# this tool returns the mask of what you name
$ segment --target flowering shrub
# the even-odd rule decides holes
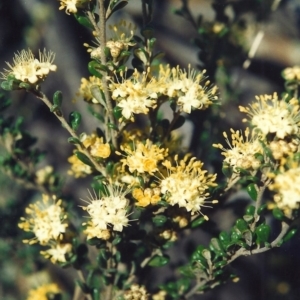
[[[182,137],[177,130],[200,111],[205,111],[207,118],[215,118],[222,101],[223,85],[221,90],[213,83],[218,58],[209,63],[209,42],[227,35],[229,47],[236,46],[243,53],[240,37],[244,29],[226,20],[219,1],[214,1],[217,18],[215,23],[201,21],[197,26],[202,35],[199,44],[204,42],[202,57],[209,70],[199,70],[191,67],[170,66],[162,60],[160,53],[156,53],[154,32],[150,25],[153,4],[151,0],[142,0],[144,23],[139,34],[136,26],[122,19],[111,25],[107,20],[126,5],[128,1],[116,0],[60,0],[57,8],[92,30],[94,41],[84,44],[90,56],[88,67],[91,76],[82,79],[75,101],[85,101],[98,126],[88,133],[81,131],[82,113],[73,110],[66,119],[62,105],[63,96],[61,91],[56,91],[50,99],[43,90],[44,80],[50,81],[59,67],[54,64],[55,55],[52,51],[42,50],[37,58],[30,49],[18,51],[1,74],[3,91],[26,91],[44,103],[69,135],[67,142],[74,148],[68,159],[69,167],[66,173],[80,184],[86,184],[87,197],[70,199],[63,187],[63,179],[56,172],[54,166],[38,167],[45,154],[33,147],[36,139],[22,128],[22,119],[15,120],[4,115],[11,103],[6,94],[1,94],[1,120],[0,125],[1,143],[6,152],[0,162],[3,173],[25,187],[36,192],[34,197],[29,196],[18,223],[24,243],[31,249],[38,249],[43,261],[48,260],[57,267],[77,270],[74,292],[68,291],[54,283],[44,282],[29,291],[27,299],[68,299],[73,292],[73,299],[103,300],[120,299],[190,299],[231,279],[235,282],[239,279],[228,266],[239,257],[258,254],[279,247],[297,233],[293,226],[298,215],[300,198],[300,169],[299,165],[300,121],[298,89],[300,81],[299,67],[287,68],[282,72],[286,89],[282,94],[260,95],[249,105],[239,106],[240,112],[245,114],[246,129],[224,129],[225,144],[220,136],[218,142],[208,146],[215,156],[224,156],[221,170],[212,162],[199,160],[194,149],[182,146]],[[210,221],[209,216],[234,189],[247,191],[251,203],[228,231],[215,232],[208,245],[196,245],[189,257],[170,281],[165,281],[156,286],[151,285],[147,276],[148,270],[170,265],[169,251],[182,236]],[[186,2],[182,1],[183,5],[177,14],[192,18]],[[171,111],[171,119],[164,118],[166,107]],[[271,222],[271,218],[278,223],[275,229]]]

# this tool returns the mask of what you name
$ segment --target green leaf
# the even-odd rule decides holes
[[[279,220],[281,221],[285,219],[285,217],[283,213],[279,208],[274,208],[276,209],[273,209],[272,213],[275,219]]]
[[[113,114],[117,121],[118,120],[121,118],[122,118],[122,108],[118,107],[120,106],[115,106],[113,110]]]
[[[2,81],[1,84],[1,88],[6,91],[11,91],[18,88],[18,85],[15,85],[14,81],[10,80],[11,81]]]
[[[91,74],[99,78],[102,78],[102,74],[97,70],[97,67],[100,65],[95,61],[90,61],[88,64],[88,69]]]
[[[69,116],[69,123],[73,130],[76,131],[78,128],[81,122],[81,114],[79,112],[73,111],[75,112],[71,112]]]
[[[74,137],[69,137],[68,139],[68,143],[75,144],[81,144],[80,140]]]
[[[252,200],[256,201],[257,199],[258,194],[257,189],[257,188],[256,184],[252,183],[248,185],[246,189],[248,193]]]
[[[119,235],[117,235],[112,242],[112,245],[116,245],[120,243],[122,239],[123,238]]]
[[[233,173],[232,169],[228,164],[224,163],[222,169],[222,173],[223,173],[225,177],[229,178],[231,177]]]
[[[74,15],[79,24],[80,24],[90,29],[94,29],[94,27],[92,23],[90,22],[89,18],[82,14],[76,13]]]
[[[116,131],[118,131],[118,128],[115,124],[111,123],[107,123],[107,127],[112,129]]]
[[[168,219],[167,218],[165,215],[156,215],[156,216],[152,218],[153,223],[158,227],[160,227],[164,225]]]
[[[283,238],[283,242],[287,242],[288,241],[295,236],[298,231],[298,228],[292,228],[292,230],[291,228]]]
[[[60,108],[62,104],[63,96],[61,91],[56,91],[53,96],[53,104],[57,106],[59,108]]]
[[[148,263],[149,266],[156,267],[161,267],[165,265],[169,262],[170,258],[167,256],[161,256],[157,255],[153,257],[152,257],[150,261]]]
[[[239,219],[237,220],[235,225],[238,230],[242,233],[245,231],[249,230],[247,222],[243,219]]]
[[[227,265],[227,261],[225,260],[221,260],[223,261],[220,261],[214,264],[215,268],[222,268]]]
[[[227,232],[222,231],[219,235],[219,238],[221,242],[224,246],[226,249],[227,247],[230,243],[231,242],[230,237]]]
[[[255,233],[257,237],[256,242],[258,244],[264,244],[269,241],[268,240],[270,235],[271,230],[269,225],[263,224],[261,224],[255,229]]]
[[[198,227],[206,221],[204,217],[201,216],[192,221],[191,226],[191,228],[195,228]]]
[[[248,206],[246,209],[246,213],[247,215],[251,215],[254,216],[255,211],[255,207],[252,205]]]
[[[121,9],[127,5],[128,3],[129,2],[124,0],[122,1],[121,1],[116,4],[113,2],[117,2],[116,1],[112,2],[111,6],[110,4],[111,12],[109,16],[113,14],[115,12]]]
[[[222,243],[216,238],[212,238],[210,243],[209,246],[210,250],[214,252],[218,256],[225,256],[226,254],[223,247]]]
[[[90,166],[93,167],[93,164],[87,156],[81,152],[77,151],[75,151],[75,154],[77,158],[85,164]]]

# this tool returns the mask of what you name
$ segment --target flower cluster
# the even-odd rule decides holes
[[[71,251],[72,247],[70,244],[62,242],[68,226],[66,222],[67,216],[62,205],[62,200],[57,200],[54,195],[51,199],[48,195],[42,194],[42,200],[28,206],[25,211],[28,216],[27,218],[21,217],[21,222],[18,224],[20,228],[27,232],[31,232],[36,236],[29,240],[24,240],[25,243],[33,244],[38,243],[43,246],[50,246],[50,249],[41,252],[45,257],[50,258],[52,262],[66,262],[65,255]]]
[[[134,285],[131,285],[130,290],[125,291],[124,295],[124,299],[127,300],[147,300],[149,299],[149,295],[148,295],[146,290],[144,286],[140,286],[136,284],[132,284]]]
[[[54,297],[61,292],[59,288],[56,284],[52,283],[50,284],[44,284],[35,289],[31,289],[28,293],[27,300],[46,300],[50,299],[49,297],[51,297],[51,299]]]
[[[81,135],[80,140],[85,148],[87,148],[92,156],[99,159],[105,159],[109,157],[111,153],[110,145],[108,143],[104,143],[103,138],[98,137],[95,133],[90,135],[84,134]],[[84,177],[92,173],[92,168],[81,161],[76,154],[76,150],[74,150],[74,154],[69,157],[67,161],[71,164],[71,168],[68,172],[68,174],[74,176],[75,178]]]
[[[127,79],[123,76],[126,74],[121,74],[122,80],[121,82],[111,82],[110,87],[112,94],[112,99],[117,102],[117,106],[121,108],[122,112],[122,116],[126,119],[130,119],[133,120],[133,114],[147,114],[150,108],[154,108],[157,106],[157,102],[158,94],[157,94],[155,81],[151,80],[147,81],[148,75],[147,73],[140,74],[136,69],[131,77],[132,78]]]
[[[245,138],[242,134],[242,132],[231,129],[231,136],[232,142],[230,142],[225,131],[223,134],[226,141],[230,148],[231,149],[226,149],[220,144],[213,144],[213,146],[224,151],[221,154],[225,156],[224,162],[231,167],[234,172],[239,173],[241,169],[250,171],[254,171],[258,169],[261,165],[261,161],[255,158],[257,154],[263,154],[263,149],[260,142],[260,136],[254,133],[250,138],[250,131],[248,127],[244,132]]]
[[[90,193],[90,198],[86,201],[89,205],[81,207],[88,212],[90,220],[82,224],[87,227],[84,231],[88,239],[97,238],[106,240],[110,238],[110,230],[121,232],[125,226],[127,226],[129,221],[127,211],[128,203],[128,199],[124,196],[128,193],[127,191],[123,192],[117,188],[116,188],[108,184],[107,189],[107,193],[108,195],[100,197],[94,196]]]
[[[117,63],[119,58],[122,51],[127,51],[128,49],[136,44],[133,39],[135,28],[131,23],[127,23],[125,20],[121,20],[117,24],[111,25],[110,24],[109,28],[112,33],[106,43],[106,48],[108,48],[110,52],[111,58],[112,56],[114,62]],[[101,49],[99,37],[96,36],[96,47],[92,46],[87,43],[84,43],[84,46],[88,48],[88,51],[93,59],[100,60],[101,58]]]
[[[82,135],[81,136],[81,141],[86,148],[89,149],[90,152],[92,156],[99,158],[103,158],[104,159],[109,157],[111,153],[111,150],[109,144],[104,142],[102,136],[101,138],[94,134],[88,135],[84,134]]]
[[[287,102],[286,103],[285,99],[280,100],[275,92],[273,95],[262,95],[256,98],[257,102],[250,105],[250,107],[239,106],[241,112],[245,112],[247,114],[251,117],[251,123],[255,128],[256,130],[260,131],[263,135],[274,134],[277,138],[282,139],[286,137],[294,135],[299,133],[300,117],[298,100],[294,98]]]
[[[162,93],[172,99],[176,99],[177,106],[180,112],[184,112],[190,114],[192,110],[196,109],[203,110],[205,109],[218,100],[217,91],[217,86],[211,86],[210,81],[206,80],[205,75],[204,77],[205,71],[199,73],[193,69],[189,65],[188,71],[180,69],[179,66],[171,69],[169,66],[160,65],[159,75],[158,77],[160,82],[162,86],[160,89],[164,88]]]
[[[188,155],[182,160],[178,161],[178,157],[175,157],[176,166],[172,166],[170,161],[163,162],[167,172],[167,175],[162,175],[163,177],[159,184],[161,191],[168,203],[173,206],[177,205],[184,208],[192,214],[199,212],[208,202],[207,200],[210,195],[208,189],[217,185],[215,182],[216,178],[216,174],[212,175],[208,174],[206,170],[202,170],[203,163],[194,158],[188,159]],[[214,200],[210,203],[217,203],[218,201]]]
[[[289,159],[285,166],[281,166],[279,172],[277,173],[270,174],[270,177],[273,178],[273,183],[268,187],[275,192],[274,200],[278,208],[282,209],[287,216],[291,215],[292,210],[299,208],[300,200],[300,167],[299,162]]]
[[[131,173],[136,172],[140,174],[147,173],[153,175],[158,169],[158,163],[164,159],[168,154],[168,149],[160,148],[156,145],[152,144],[151,140],[146,140],[145,143],[138,141],[132,143],[133,149],[132,149],[131,145],[121,146],[121,150],[126,153],[126,158],[121,159],[121,163],[123,164],[123,170],[127,165]],[[121,155],[118,151],[117,154]]]
[[[7,63],[10,69],[4,69],[4,73],[1,73],[2,79],[6,79],[10,76],[12,76],[16,79],[28,83],[33,84],[37,84],[45,79],[48,75],[50,71],[56,71],[57,67],[56,65],[52,64],[56,55],[52,51],[47,52],[44,48],[43,52],[39,51],[39,59],[35,58],[31,50],[26,51],[25,49],[20,52],[16,53],[13,60],[13,64]]]

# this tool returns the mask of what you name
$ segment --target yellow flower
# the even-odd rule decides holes
[[[111,153],[110,145],[107,143],[104,144],[103,142],[103,138],[102,137],[100,138],[95,134],[88,135],[84,134],[83,134],[81,138],[81,142],[83,142],[84,146],[90,151],[91,155],[97,157],[104,158],[104,159],[109,157]]]
[[[203,110],[205,109],[218,100],[217,91],[217,87],[211,85],[204,75],[205,71],[199,73],[193,69],[192,70],[190,64],[187,71],[179,68],[179,66],[171,69],[169,66],[165,66],[161,65],[160,67],[158,79],[160,86],[161,92],[166,95],[170,98],[175,99],[178,106],[180,112],[184,112],[190,114],[192,110],[196,109]]]
[[[75,154],[74,154],[68,158],[68,161],[71,165],[71,170],[68,171],[68,174],[74,176],[75,178],[84,177],[92,173],[92,168],[84,163],[80,160],[79,160]],[[74,152],[76,151],[75,149]]]
[[[133,144],[133,149],[129,146],[121,146],[121,150],[125,152],[127,156],[123,159],[121,161],[123,165],[123,170],[127,165],[131,173],[137,172],[141,174],[146,173],[153,175],[154,172],[158,171],[158,163],[166,157],[168,153],[168,149],[160,148],[156,145],[153,145],[150,140],[146,140],[145,144],[139,141]],[[117,154],[121,154],[118,151]]]
[[[83,78],[81,80],[81,84],[78,93],[75,95],[80,96],[82,96],[84,100],[88,102],[97,103],[98,105],[99,101],[98,100],[94,98],[91,92],[91,87],[94,86],[98,86],[101,90],[102,88],[102,84],[101,79],[98,78],[94,76],[90,76],[89,79]]]
[[[57,200],[54,195],[50,200],[48,195],[42,195],[42,200],[28,206],[25,211],[28,216],[27,218],[21,217],[21,222],[17,225],[25,231],[34,233],[35,237],[30,240],[23,240],[27,243],[32,244],[39,242],[41,245],[45,245],[52,240],[61,240],[68,224],[64,221],[68,218],[62,206],[62,200]]]
[[[212,175],[211,174],[207,175],[207,171],[202,169],[203,163],[195,159],[197,158],[191,158],[187,163],[188,157],[187,155],[183,160],[178,161],[178,157],[176,155],[175,158],[176,166],[172,166],[170,161],[163,162],[163,164],[167,170],[167,174],[160,182],[161,193],[165,196],[170,205],[177,205],[184,208],[192,214],[194,214],[200,211],[201,207],[205,207],[208,199],[210,195],[208,191],[209,187],[213,187],[217,185],[215,182],[216,174]],[[214,200],[210,203],[217,203],[218,201]]]
[[[28,294],[27,299],[28,300],[47,300],[49,299],[49,295],[54,294],[52,295],[58,294],[61,292],[57,284],[51,283],[53,284],[44,284],[39,287],[35,289],[31,289]]]
[[[273,95],[266,95],[256,96],[257,103],[250,104],[250,107],[246,107],[240,106],[239,108],[241,112],[245,112],[247,114],[251,117],[251,124],[258,130],[265,135],[270,134],[274,134],[277,138],[282,139],[288,136],[294,135],[299,133],[300,116],[298,100],[294,98],[287,103],[284,99],[280,100],[275,92]]]
[[[245,138],[240,131],[235,131],[232,129],[230,129],[231,133],[231,137],[232,141],[230,142],[225,131],[223,135],[230,149],[226,149],[220,144],[214,144],[212,146],[220,149],[225,151],[221,154],[225,156],[224,162],[231,166],[234,172],[238,173],[241,171],[238,169],[243,169],[251,171],[256,170],[261,166],[261,162],[255,158],[255,154],[263,154],[263,150],[261,145],[259,141],[259,135],[253,135],[250,139],[250,132],[248,127],[244,132]]]
[[[160,189],[158,188],[153,188],[155,189],[146,188],[143,192],[143,190],[139,188],[135,188],[132,193],[132,196],[138,201],[136,205],[138,206],[145,207],[151,204],[156,204],[161,199],[160,194]]]
[[[295,80],[300,81],[300,66],[296,66],[288,68],[287,68],[283,70],[282,74],[285,80]]]
[[[16,53],[13,59],[13,64],[6,62],[10,69],[4,69],[4,73],[1,73],[2,79],[6,79],[10,75],[14,76],[18,80],[28,83],[34,84],[44,80],[48,75],[50,71],[56,71],[57,66],[51,63],[54,61],[55,55],[52,51],[47,52],[46,52],[45,48],[43,52],[39,51],[39,59],[35,58],[31,50],[26,51],[25,49],[20,52]]]

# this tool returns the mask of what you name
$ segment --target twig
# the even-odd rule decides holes
[[[81,145],[76,144],[76,147],[86,155],[93,164],[95,169],[105,176],[106,174],[106,169],[96,161],[86,148]],[[64,128],[69,132],[71,136],[79,140],[80,140],[80,138],[70,126],[63,116],[55,111],[53,113],[61,123],[63,127]],[[43,101],[50,110],[52,106],[52,105],[46,95],[39,91],[35,91],[37,92],[34,92],[35,96]]]

